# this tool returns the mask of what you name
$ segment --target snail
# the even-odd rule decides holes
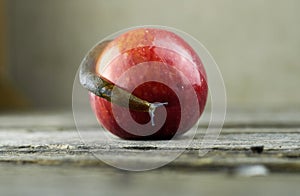
[[[111,40],[107,40],[98,44],[94,49],[90,51],[84,59],[80,67],[79,72],[79,80],[82,86],[94,94],[114,104],[131,109],[131,110],[143,112],[148,112],[150,116],[152,126],[155,126],[154,117],[156,108],[169,104],[167,102],[161,103],[157,102],[155,103],[151,103],[145,100],[139,98],[123,89],[107,79],[100,75],[95,72],[95,66],[97,59],[103,51],[105,47],[109,44]]]

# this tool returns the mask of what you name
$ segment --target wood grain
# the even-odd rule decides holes
[[[242,165],[253,164],[261,164],[273,171],[280,172],[288,171],[295,172],[300,172],[300,129],[298,126],[297,118],[286,118],[289,116],[297,116],[295,112],[285,113],[285,117],[277,118],[275,114],[273,118],[264,118],[268,126],[263,125],[259,120],[261,116],[269,116],[266,112],[254,115],[250,113],[241,115],[233,114],[229,115],[221,134],[215,143],[208,143],[201,147],[203,136],[206,130],[204,127],[199,127],[198,131],[190,145],[186,145],[189,141],[191,135],[188,134],[171,141],[166,145],[165,141],[127,141],[115,138],[113,142],[108,144],[106,132],[95,125],[86,126],[80,130],[80,137],[73,123],[71,114],[63,112],[62,113],[9,115],[1,115],[0,120],[1,124],[0,129],[0,149],[1,151],[0,162],[19,163],[26,163],[46,165],[65,165],[63,164],[98,167],[109,167],[104,163],[93,157],[104,154],[106,158],[115,161],[136,161],[135,157],[139,156],[139,162],[143,164],[159,162],[165,158],[166,154],[170,155],[178,153],[180,151],[185,151],[179,158],[164,167],[165,168],[181,168],[193,170],[214,170],[231,169]],[[252,153],[251,146],[264,146],[263,153]],[[198,156],[199,149],[209,151],[203,156]],[[202,126],[206,123],[204,116]]]
[[[232,111],[228,113],[222,132],[216,143],[207,145],[202,148],[209,152],[203,156],[198,156],[205,127],[209,121],[208,117],[204,115],[197,133],[191,145],[186,145],[187,140],[190,133],[174,140],[166,147],[163,141],[128,141],[117,139],[112,143],[107,144],[107,139],[104,131],[87,119],[83,119],[84,124],[81,128],[80,133],[84,141],[79,136],[74,123],[72,113],[63,111],[59,112],[41,112],[0,114],[0,185],[1,195],[74,195],[154,195],[220,195],[224,196],[235,195],[298,195],[300,189],[298,185],[300,178],[300,128],[298,120],[299,112],[293,111],[251,111],[246,112],[240,111]],[[114,161],[125,162],[129,164],[150,164],[162,161],[167,157],[182,150],[186,150],[181,156],[163,167],[155,170],[144,172],[129,172],[115,169],[95,157],[104,156]],[[254,146],[264,146],[263,151],[259,153],[250,149]]]

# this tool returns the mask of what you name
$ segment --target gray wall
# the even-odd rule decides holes
[[[168,0],[119,0],[25,0],[8,0],[10,21],[10,72],[15,81],[27,97],[31,99],[34,107],[69,107],[71,103],[71,95],[74,76],[82,58],[89,48],[106,36],[121,29],[136,25],[155,24],[171,26],[187,32],[202,42],[214,57],[220,68],[224,78],[227,89],[229,107],[239,107],[280,108],[285,107],[300,108],[300,67],[299,63],[300,49],[300,1],[296,0],[189,0],[182,1]]]

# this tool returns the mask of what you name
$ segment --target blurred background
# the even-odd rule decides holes
[[[54,109],[71,108],[72,90],[73,81],[80,62],[88,50],[96,43],[111,33],[133,26],[151,24],[171,26],[187,32],[203,43],[213,56],[220,68],[226,85],[229,108],[244,108],[277,109],[287,108],[294,109],[300,108],[300,93],[299,89],[300,79],[300,0],[223,0],[187,0],[183,1],[163,0],[129,0],[123,1],[113,0],[109,1],[105,0],[0,0],[0,110],[15,109]]]

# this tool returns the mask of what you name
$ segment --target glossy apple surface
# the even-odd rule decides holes
[[[115,105],[107,101],[90,93],[90,100],[92,108],[95,113],[98,120],[108,131],[119,137],[124,139],[151,140],[170,139],[176,135],[182,134],[189,130],[198,120],[204,109],[206,102],[208,89],[206,81],[206,74],[202,62],[194,50],[180,37],[174,33],[166,30],[153,28],[139,28],[127,32],[119,36],[109,43],[99,57],[96,66],[96,72],[126,90],[138,97],[152,103],[157,102],[167,102],[168,104],[164,107],[158,108],[155,112],[155,127],[149,123],[150,117],[147,112],[139,112]]]

